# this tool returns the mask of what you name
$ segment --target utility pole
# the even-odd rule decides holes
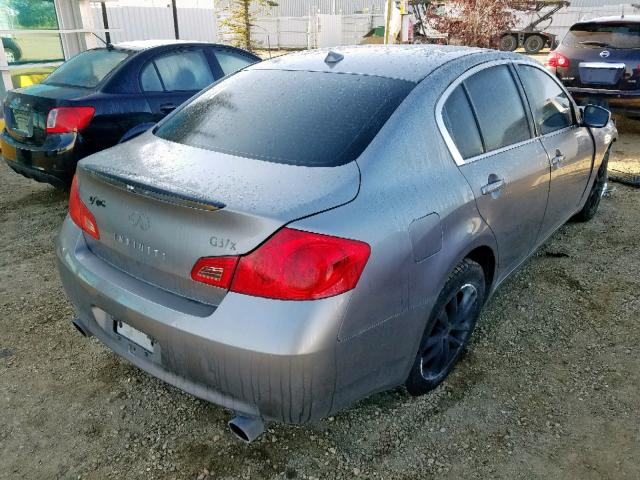
[[[387,0],[386,5],[385,31],[384,34],[384,44],[389,44],[389,32],[390,30],[391,12],[394,0]]]
[[[178,21],[177,4],[177,0],[172,0],[171,2],[173,18],[174,27],[175,39],[179,39],[179,28]]]

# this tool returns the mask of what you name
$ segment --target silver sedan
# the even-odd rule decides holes
[[[558,80],[535,62],[516,54],[459,47],[427,46],[388,47],[372,46],[296,53],[253,65],[213,85],[162,121],[153,131],[80,161],[71,192],[69,214],[58,237],[57,256],[64,287],[76,310],[75,326],[147,372],[192,394],[236,412],[230,428],[248,442],[261,433],[265,421],[304,423],[325,417],[377,391],[403,385],[415,396],[438,387],[463,354],[484,304],[497,287],[568,219],[588,220],[595,215],[607,179],[607,158],[617,134],[608,111],[592,105],[579,109]]]

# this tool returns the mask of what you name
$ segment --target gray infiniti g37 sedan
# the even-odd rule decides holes
[[[418,45],[352,47],[292,54],[255,64],[213,85],[138,138],[81,160],[72,188],[68,216],[58,237],[57,254],[63,284],[78,314],[73,324],[85,335],[93,335],[118,354],[153,375],[192,394],[236,412],[230,428],[247,442],[261,433],[265,421],[305,423],[327,416],[370,394],[404,384],[412,395],[424,394],[439,385],[462,356],[485,301],[552,233],[572,217],[587,221],[596,213],[607,177],[608,150],[618,135],[607,110],[593,106],[578,108],[559,81],[534,62],[517,54],[468,48]]]

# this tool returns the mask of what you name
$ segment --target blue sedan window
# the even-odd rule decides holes
[[[75,56],[52,72],[43,83],[77,87],[94,88],[117,66],[129,56],[127,52],[103,49],[96,49],[87,51]]]
[[[244,70],[222,81],[192,101],[158,127],[155,133],[162,138],[179,143],[234,155],[280,163],[310,166],[336,166],[352,161],[362,153],[415,84],[407,81],[374,76],[301,71],[261,70]]]

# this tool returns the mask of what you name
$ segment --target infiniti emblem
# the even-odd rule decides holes
[[[607,50],[603,50],[599,55],[603,58],[608,58],[610,56],[610,52]]]
[[[131,224],[140,228],[141,230],[146,231],[150,228],[150,219],[143,213],[136,211],[132,211],[129,216],[129,220]]]

